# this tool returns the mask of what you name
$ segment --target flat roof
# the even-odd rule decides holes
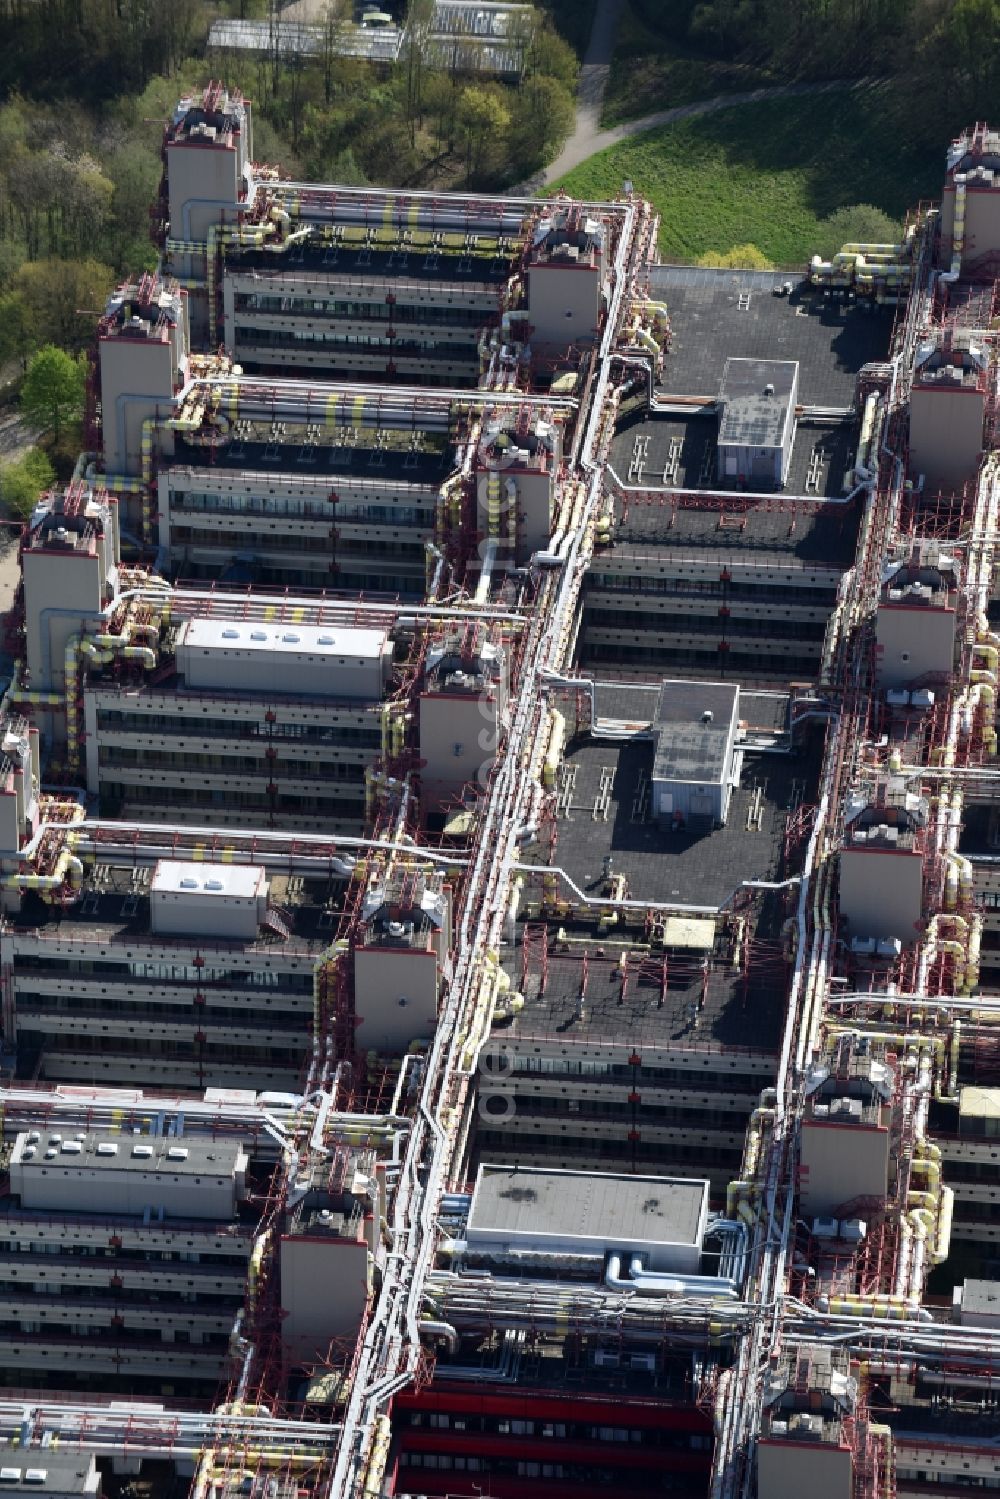
[[[558,814],[555,862],[589,895],[599,892],[604,855],[612,855],[615,872],[627,875],[632,900],[714,907],[729,898],[745,879],[775,879],[782,864],[786,820],[791,812],[814,796],[818,761],[814,754],[747,756],[740,784],[733,792],[727,825],[702,836],[686,831],[663,832],[650,818],[643,794],[653,766],[654,745],[648,734],[623,740],[582,738],[569,744],[563,762],[571,790]],[[607,815],[602,815],[608,786]]]
[[[800,367],[798,400],[809,405],[845,408],[852,404],[857,374],[865,364],[888,358],[895,309],[889,308],[864,309],[843,304],[800,279],[788,296],[775,296],[774,288],[796,278],[788,272],[760,272],[659,265],[650,270],[651,296],[668,305],[672,333],[660,382],[662,389],[677,394],[716,396],[727,357],[797,361]]]
[[[255,865],[215,864],[168,860],[162,860],[157,863],[152,878],[150,888],[152,894],[168,893],[195,896],[256,898],[261,892],[266,877],[264,867]]]
[[[595,684],[596,720],[631,724],[640,728],[651,727],[655,716],[662,684],[636,681],[597,680]],[[787,730],[789,695],[778,691],[759,692],[740,686],[740,718],[746,721],[750,733],[780,733]]]
[[[54,1451],[51,1446],[41,1449],[7,1446],[0,1449],[0,1491],[21,1490],[37,1492],[84,1493],[96,1491],[98,1487],[94,1455],[90,1453]]]
[[[196,619],[185,622],[179,634],[178,644],[204,651],[283,654],[308,654],[336,658],[350,657],[368,660],[378,658],[386,645],[387,631],[378,629],[291,624],[269,625],[258,622],[244,623],[222,619]]]
[[[67,907],[51,906],[29,892],[23,911],[10,922],[16,962],[23,961],[22,953],[33,952],[40,941],[47,952],[72,951],[72,962],[80,961],[80,944],[93,951],[96,962],[117,960],[130,944],[154,946],[165,952],[194,952],[204,947],[206,935],[158,934],[152,932],[150,883],[154,870],[139,869],[138,877],[132,859],[106,857],[102,862],[100,882],[86,877],[80,900]],[[215,935],[211,945],[218,953],[265,953],[275,949],[302,962],[326,948],[337,934],[348,884],[341,879],[320,875],[303,878],[270,872],[268,884],[270,898],[280,909],[289,937],[260,926],[255,939]],[[212,875],[225,866],[207,861],[194,867]],[[234,840],[242,836],[238,829],[226,830]]]
[[[99,1169],[104,1173],[127,1171],[142,1172],[161,1170],[174,1174],[228,1177],[235,1173],[243,1147],[239,1141],[195,1136],[138,1135],[112,1130],[74,1131],[68,1127],[62,1130],[35,1129],[18,1133],[10,1164],[52,1171],[53,1167]]]
[[[798,374],[798,362],[731,357],[726,362],[719,394],[721,412],[718,443],[774,448],[782,444]]]
[[[656,739],[652,776],[654,780],[720,783],[726,774],[728,748],[734,720],[738,714],[739,690],[738,684],[705,682],[694,680],[667,680],[662,683],[653,726]]]
[[[960,1089],[959,1098],[959,1117],[1000,1119],[1000,1087],[965,1086]]]
[[[1000,1282],[994,1280],[976,1279],[965,1279],[961,1305],[963,1317],[967,1314],[988,1314],[994,1316],[1000,1315]]]
[[[710,1183],[702,1180],[549,1169],[485,1162],[480,1166],[468,1222],[469,1236],[499,1234],[535,1239],[568,1237],[593,1240],[595,1248],[624,1243],[700,1245]]]
[[[679,916],[671,916],[664,922],[663,945],[665,949],[686,949],[694,951],[711,952],[714,946],[716,931],[716,922],[714,918],[695,918]]]
[[[616,434],[611,447],[611,466],[623,483],[654,492],[661,487],[668,496],[676,489],[711,492],[732,487],[717,478],[718,421],[715,406],[707,405],[687,413],[679,410],[627,418]],[[783,494],[817,500],[842,497],[845,493],[845,480],[853,466],[859,431],[853,416],[831,425],[802,418],[796,424]],[[804,525],[807,529],[811,518],[803,512],[794,531],[789,531],[788,514],[773,504],[769,513],[785,520],[783,533],[776,526],[762,534],[758,518],[762,512],[751,510],[749,545],[771,544],[756,537],[784,535],[791,551]],[[642,438],[644,449],[641,477],[629,477],[636,438]],[[753,495],[753,487],[745,483],[742,493]],[[774,497],[773,488],[759,491]],[[729,533],[738,544],[740,535]]]

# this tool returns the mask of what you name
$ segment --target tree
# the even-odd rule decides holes
[[[352,25],[348,12],[347,0],[327,0],[322,20],[321,50],[325,103],[329,106],[333,99],[336,60],[343,52],[347,31]]]
[[[13,289],[23,300],[28,330],[36,348],[51,343],[76,353],[90,343],[97,318],[102,312],[117,279],[112,268],[93,259],[75,261],[50,258],[26,263],[20,267],[13,280]]]
[[[579,64],[571,46],[547,23],[538,24],[537,18],[532,18],[534,24],[528,22],[521,23],[525,27],[531,24],[531,29],[526,38],[525,55],[525,77],[544,75],[555,79],[573,95],[576,88],[579,72]]]
[[[513,119],[510,132],[512,156],[518,172],[524,174],[552,160],[572,131],[575,117],[575,104],[569,90],[554,77],[537,74],[526,78],[513,99]]]
[[[0,500],[8,511],[24,519],[29,518],[42,492],[55,482],[55,473],[45,454],[36,448],[30,448],[19,461],[5,465],[0,470]]]
[[[462,90],[458,101],[457,124],[465,139],[467,168],[469,176],[482,170],[488,145],[506,132],[510,122],[510,112],[501,89],[495,85],[469,85]]]
[[[28,358],[35,346],[30,331],[25,307],[22,299],[16,292],[0,297],[0,367],[13,359],[20,361],[22,370],[26,369]]]
[[[53,431],[54,439],[58,443],[61,424],[82,416],[85,386],[85,367],[82,360],[76,360],[62,350],[52,345],[47,345],[31,358],[21,391],[21,402],[23,410],[44,429]]]
[[[840,208],[822,222],[817,252],[826,257],[836,254],[843,245],[850,243],[895,243],[901,238],[901,225],[876,206],[869,204],[856,204]]]
[[[698,258],[697,264],[702,267],[765,270],[773,269],[772,265],[755,244],[747,243],[733,247],[725,253],[707,252]]]
[[[422,95],[425,57],[432,28],[435,11],[435,0],[408,0],[406,16],[406,113],[410,128],[411,144],[415,143],[418,117],[422,115]]]

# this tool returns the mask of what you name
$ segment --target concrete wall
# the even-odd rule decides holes
[[[167,1217],[202,1218],[228,1223],[236,1211],[236,1179],[233,1171],[211,1174],[211,1165],[203,1172],[173,1171],[168,1160],[160,1167],[135,1161],[128,1155],[133,1141],[124,1135],[119,1149],[123,1156],[122,1166],[109,1170],[106,1165],[76,1163],[79,1158],[55,1156],[51,1161],[39,1154],[32,1162],[11,1161],[10,1177],[12,1195],[19,1197],[24,1210],[142,1215],[147,1207],[156,1212],[162,1206]]]
[[[439,972],[436,953],[411,949],[371,947],[357,949],[355,955],[355,1011],[358,1023],[357,1040],[360,1048],[396,1052],[405,1051],[412,1040],[431,1040],[437,1023]]]
[[[653,815],[661,829],[670,831],[676,816],[685,821],[690,817],[710,816],[714,823],[721,825],[726,818],[731,787],[729,783],[716,782],[661,781],[653,780]]]
[[[281,1339],[290,1363],[325,1362],[333,1340],[356,1339],[370,1292],[369,1252],[366,1243],[328,1238],[284,1236],[280,1248],[281,1304],[282,1308]]]
[[[380,700],[391,665],[392,647],[388,641],[377,654],[357,654],[347,646],[342,654],[317,644],[313,650],[307,631],[301,650],[270,648],[267,640],[255,645],[250,637],[255,633],[288,637],[297,633],[293,627],[279,631],[234,624],[231,628],[240,637],[229,646],[220,641],[207,644],[190,639],[190,626],[186,627],[176,649],[177,668],[189,688],[281,693]],[[336,639],[336,631],[323,632]]]
[[[974,479],[983,447],[983,429],[986,406],[986,392],[971,388],[928,388],[917,385],[912,389],[910,399],[910,474],[915,480],[921,473],[926,476],[925,489],[931,493],[958,489]]]
[[[781,446],[761,448],[734,443],[720,443],[717,450],[718,480],[722,486],[732,487],[733,482],[741,479],[778,486],[782,483],[787,466],[784,452]]]
[[[839,1125],[825,1121],[805,1120],[801,1128],[800,1159],[800,1210],[804,1216],[830,1216],[840,1206],[859,1196],[885,1197],[888,1185],[889,1134],[887,1129],[856,1124]]]
[[[99,340],[99,355],[102,408],[102,427],[105,465],[108,475],[141,475],[142,426],[146,418],[157,413],[167,414],[178,375],[178,350],[172,340],[116,335]]]
[[[26,663],[30,673],[32,689],[38,691],[58,690],[63,686],[65,675],[64,661],[66,644],[72,635],[79,633],[84,618],[99,615],[102,605],[102,567],[100,554],[53,549],[26,551],[22,560],[25,601]]]
[[[150,898],[150,930],[157,935],[181,935],[204,936],[225,940],[255,940],[259,924],[266,910],[267,884],[261,870],[258,888],[253,892],[195,890],[183,891],[152,888]],[[215,870],[207,864],[204,869],[208,879],[215,873],[222,883],[233,866],[223,866]]]
[[[758,1492],[762,1499],[801,1499],[807,1495],[812,1499],[853,1499],[853,1460],[849,1450],[808,1442],[795,1442],[785,1439],[769,1441],[765,1438],[758,1442],[757,1457]]]
[[[561,353],[571,343],[591,343],[597,337],[601,302],[601,279],[598,270],[563,262],[545,266],[533,265],[528,272],[528,304],[533,331],[529,338],[533,349],[552,354]]]
[[[966,192],[965,242],[962,259],[963,269],[983,256],[1000,253],[1000,189],[968,186]]]
[[[922,605],[881,603],[878,609],[876,623],[877,670],[879,687],[884,688],[903,687],[930,673],[951,676],[954,670],[956,617],[954,609]]]
[[[495,691],[490,694],[435,693],[421,695],[419,722],[421,759],[424,763],[421,777],[427,805],[432,809],[457,796],[466,782],[476,782],[482,787],[495,759],[499,732],[499,701]]]
[[[923,860],[918,852],[881,850],[872,848],[856,849],[845,847],[840,854],[840,915],[846,921],[848,937],[895,937],[905,944],[915,942],[922,913]]]
[[[167,145],[167,163],[169,198],[170,237],[177,240],[205,242],[209,226],[223,222],[225,208],[233,210],[226,216],[232,223],[238,202],[241,179],[241,153],[233,146],[208,142],[190,142],[179,140]]]
[[[517,489],[513,501],[517,514],[516,538],[516,563],[526,563],[534,552],[546,548],[552,536],[555,482],[552,471],[544,472],[511,465],[499,471],[501,498],[500,540],[507,537],[507,507],[510,502],[508,486],[512,484]],[[477,476],[477,504],[479,529],[488,535],[488,473],[484,471]]]

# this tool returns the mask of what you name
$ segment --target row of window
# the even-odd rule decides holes
[[[692,634],[715,636],[731,640],[733,649],[746,649],[746,644],[756,639],[783,642],[791,636],[796,640],[810,640],[821,644],[826,630],[826,621],[811,621],[793,618],[790,610],[785,620],[773,618],[749,619],[728,616],[681,614],[653,611],[636,611],[627,616],[626,627],[660,632],[686,637]],[[624,622],[621,612],[612,608],[587,606],[586,623],[588,627],[607,626],[621,628]]]
[[[360,302],[317,300],[296,297],[237,294],[235,301],[235,312],[256,312],[286,316],[325,316],[331,318],[355,318],[390,324],[424,323],[442,326],[467,327],[478,330],[489,320],[496,307],[478,309],[469,305],[466,297],[454,304],[408,304],[398,300],[391,305],[383,299],[379,302]]]
[[[462,344],[443,343],[439,340],[412,338],[390,338],[371,335],[360,336],[305,329],[271,330],[254,327],[249,329],[236,328],[236,336],[239,343],[260,347],[283,348],[300,348],[304,345],[320,348],[332,355],[339,353],[349,354],[357,352],[383,355],[386,359],[405,358],[432,358],[467,363],[478,353],[473,338]]]
[[[511,1090],[505,1090],[496,1097],[504,1099],[514,1096],[519,1116],[544,1117],[551,1114],[578,1115],[582,1120],[606,1116],[622,1120],[630,1118],[630,1106],[623,1097],[612,1095],[580,1099],[553,1094],[548,1096],[527,1095]],[[713,1129],[726,1133],[743,1132],[748,1121],[737,1112],[710,1110],[696,1105],[688,1107],[651,1103],[644,1100],[636,1104],[637,1114],[646,1124],[688,1126],[704,1130]],[[502,1115],[510,1111],[501,1101],[496,1112]],[[484,1111],[487,1115],[491,1112],[484,1097]]]
[[[101,980],[128,982],[133,979],[149,980],[161,984],[185,983],[200,987],[212,984],[243,990],[280,990],[292,993],[312,994],[312,973],[309,964],[302,973],[282,973],[263,968],[232,969],[207,962],[202,966],[182,962],[137,960],[121,962],[39,956],[17,961],[18,975],[28,972],[72,973],[81,977],[93,977]]]
[[[184,1304],[209,1314],[213,1311],[225,1312],[240,1304],[243,1297],[237,1294],[223,1295],[212,1293],[202,1294],[193,1290],[170,1289],[160,1292],[153,1289],[82,1285],[59,1281],[34,1283],[29,1289],[23,1281],[0,1279],[0,1296],[13,1295],[27,1299],[70,1300],[77,1302],[102,1304],[111,1299],[125,1307],[130,1305],[151,1307],[161,1303]]]
[[[349,724],[275,722],[271,724],[261,721],[243,722],[230,718],[192,716],[192,706],[178,702],[185,707],[185,714],[148,714],[108,708],[99,708],[97,716],[98,733],[137,733],[145,738],[154,732],[222,738],[232,742],[244,739],[268,742],[275,740],[329,747],[339,746],[380,747],[380,731],[377,725],[362,727]]]
[[[724,653],[717,649],[697,649],[687,645],[681,646],[664,639],[653,645],[644,643],[638,636],[634,641],[595,642],[585,638],[581,667],[603,663],[648,663],[657,668],[680,656],[692,672],[696,668],[718,673],[722,664],[730,671],[759,676],[779,677],[784,681],[796,676],[811,677],[816,668],[816,655],[798,656],[751,652],[737,640],[726,642],[728,650]],[[722,662],[723,653],[727,660]]]
[[[733,601],[791,600],[796,606],[811,605],[828,607],[836,598],[836,584],[791,589],[787,584],[761,584],[748,580],[741,582],[724,582],[718,578],[694,578],[653,576],[647,572],[634,570],[626,574],[601,572],[599,563],[586,574],[587,588],[600,588],[617,592],[656,595],[706,596]]]
[[[161,1250],[151,1251],[87,1243],[81,1244],[68,1244],[63,1241],[31,1241],[16,1238],[0,1239],[0,1255],[30,1255],[87,1260],[102,1259],[122,1260],[139,1264],[155,1262],[174,1264],[199,1264],[205,1259],[213,1269],[232,1268],[241,1272],[246,1269],[246,1257],[228,1254],[204,1256],[201,1251],[183,1250]]]
[[[146,1060],[153,1054],[175,1060],[202,1062],[207,1065],[216,1060],[228,1063],[294,1065],[304,1053],[306,1038],[290,1036],[287,1041],[272,1041],[256,1046],[235,1044],[228,1036],[218,1040],[207,1039],[203,1042],[176,1040],[165,1042],[162,1038],[106,1037],[85,1032],[79,1033],[60,1033],[58,1050],[65,1055],[84,1056],[103,1055],[132,1056]],[[26,1029],[20,1035],[29,1044],[39,1033]]]
[[[272,995],[256,997],[250,1017],[244,1007],[230,1007],[201,1004],[196,1006],[193,995],[170,993],[161,990],[147,1002],[114,999],[101,995],[99,1009],[90,995],[32,995],[29,1000],[22,992],[18,998],[17,1011],[19,1023],[25,1028],[43,1024],[41,1016],[62,1014],[86,1017],[134,1016],[149,1020],[151,1013],[151,1005],[155,1005],[157,1023],[187,1025],[196,1024],[248,1027],[265,1026],[270,1030],[285,1025],[299,1025],[307,1007],[301,1005],[290,1015],[278,1013],[262,1021],[257,1016],[258,1005],[271,1005]]]
[[[607,1135],[590,1137],[576,1145],[577,1152],[585,1152],[587,1156],[618,1161],[632,1157],[657,1163],[659,1169],[664,1168],[665,1148],[662,1141],[642,1140],[631,1141],[623,1128],[618,1138]],[[718,1168],[720,1163],[720,1149],[717,1140],[709,1144],[696,1146],[671,1143],[669,1147],[670,1168],[677,1171],[684,1162],[700,1174]],[[523,1136],[519,1142],[522,1154],[527,1151],[540,1155],[560,1157],[564,1160],[573,1127],[567,1124],[559,1134],[532,1133]],[[508,1128],[491,1126],[487,1119],[480,1119],[477,1141],[481,1149],[511,1149],[511,1128],[516,1126],[519,1115],[515,1110]],[[730,1163],[725,1161],[726,1170],[730,1170]]]
[[[215,807],[229,811],[240,809],[260,814],[271,810],[271,799],[264,791],[254,794],[232,788],[224,789],[177,787],[163,788],[127,785],[109,780],[101,785],[101,797],[121,803],[126,800],[134,804],[160,807],[165,803],[198,807]],[[279,786],[274,801],[275,810],[284,813],[302,813],[308,816],[331,815],[331,810],[342,808],[341,792],[328,793],[321,789],[304,796],[285,792]],[[346,811],[357,811],[353,800],[346,804]],[[328,804],[321,813],[317,811],[317,802]]]
[[[181,1329],[171,1330],[145,1327],[141,1328],[116,1327],[113,1331],[99,1328],[90,1323],[62,1325],[56,1330],[38,1320],[0,1320],[0,1336],[15,1341],[18,1335],[36,1335],[44,1334],[77,1336],[91,1343],[107,1342],[112,1344],[145,1343],[161,1343],[168,1349],[173,1343],[223,1349],[228,1345],[227,1333],[209,1332],[199,1333]]]
[[[719,1057],[704,1055],[702,1070],[652,1064],[641,1061],[635,1069],[630,1063],[576,1058],[571,1056],[533,1055],[512,1046],[509,1067],[505,1047],[501,1041],[501,1049],[491,1066],[493,1076],[505,1076],[509,1069],[517,1073],[541,1075],[599,1077],[628,1082],[637,1074],[645,1084],[660,1087],[669,1085],[706,1090],[720,1090],[729,1093],[744,1093],[755,1098],[759,1091],[765,1074],[760,1071],[742,1074],[734,1072],[721,1076],[716,1073]]]
[[[404,499],[394,495],[391,503],[372,504],[334,502],[332,498],[307,498],[282,494],[265,496],[237,492],[219,493],[201,493],[190,491],[179,491],[170,496],[170,512],[231,513],[265,516],[271,519],[279,517],[325,521],[390,522],[412,526],[427,522],[433,513],[436,496],[430,493],[425,504],[414,504],[411,496]],[[335,490],[335,479],[330,484]]]
[[[362,782],[364,775],[364,764],[339,761],[325,761],[321,766],[311,761],[299,762],[282,757],[270,768],[259,757],[214,755],[203,752],[110,746],[100,746],[99,763],[103,770],[133,766],[138,768],[169,769],[191,773],[240,773],[245,777],[294,780],[305,779],[327,783],[331,781]],[[250,797],[255,800],[259,793],[249,792]],[[227,804],[232,800],[227,793]]]
[[[355,548],[367,555],[387,556],[404,556],[407,552],[418,553],[422,562],[424,537],[421,532],[415,531],[409,535],[404,533],[390,540],[344,538],[340,545],[349,553]],[[231,552],[234,539],[231,533],[197,529],[178,525],[171,529],[171,545],[217,546]],[[305,536],[286,536],[269,532],[257,538],[255,543],[263,552],[288,551],[315,553],[326,551],[326,547],[317,548],[317,538]],[[330,561],[335,548],[333,536],[329,540]]]

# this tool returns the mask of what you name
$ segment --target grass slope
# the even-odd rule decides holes
[[[725,251],[737,244],[753,243],[778,266],[800,266],[815,249],[818,221],[842,205],[869,201],[898,219],[921,199],[939,195],[942,170],[939,151],[916,145],[904,128],[905,102],[888,84],[860,89],[844,89],[813,97],[762,101],[683,121],[628,139],[589,159],[557,184],[575,196],[596,199],[618,196],[625,178],[656,205],[661,215],[660,254],[667,260],[694,260],[707,251]]]
[[[680,40],[652,30],[626,0],[621,14],[602,113],[602,125],[610,126],[664,109],[733,92],[740,92],[787,81],[761,67],[723,61],[702,53]]]

